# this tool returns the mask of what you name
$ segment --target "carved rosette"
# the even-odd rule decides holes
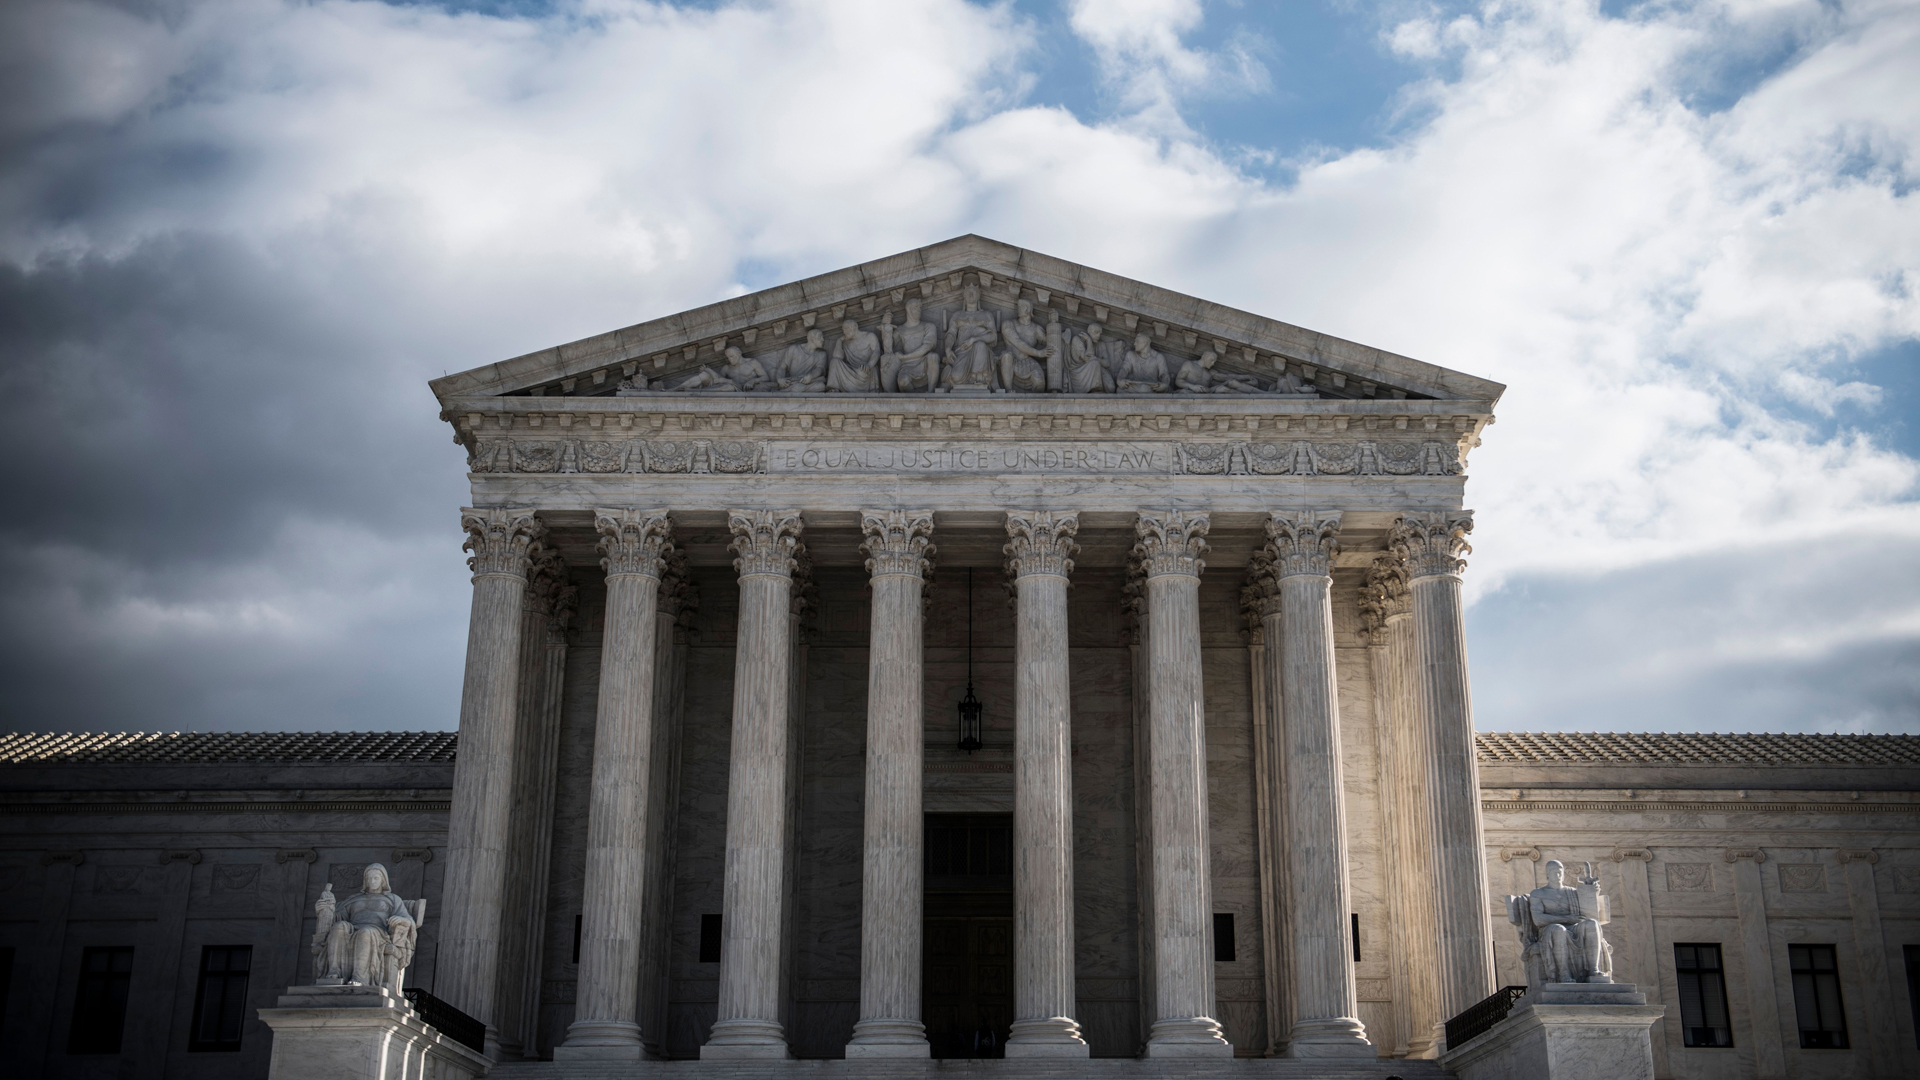
[[[532,510],[515,508],[462,509],[462,526],[468,536],[461,550],[472,553],[467,561],[474,576],[493,575],[526,577],[531,559],[543,550],[538,542],[545,537],[546,528]]]
[[[1015,578],[1036,574],[1049,574],[1065,577],[1070,575],[1074,565],[1072,556],[1078,553],[1080,546],[1072,539],[1078,532],[1078,512],[1028,511],[1012,511],[1007,514],[1005,527],[1010,540],[1003,548],[1008,576]]]
[[[862,514],[862,528],[865,538],[861,546],[867,557],[865,566],[871,576],[894,574],[924,577],[931,568],[931,557],[937,550],[930,541],[933,525],[932,510],[864,510]]]
[[[595,528],[602,535],[597,548],[603,556],[601,564],[608,576],[634,574],[661,577],[664,555],[672,550],[671,523],[665,509],[598,509],[595,515]]]
[[[1303,575],[1330,576],[1333,558],[1339,551],[1338,535],[1342,514],[1337,511],[1305,511],[1296,513],[1272,512],[1266,526],[1275,578]]]
[[[1169,510],[1163,514],[1143,512],[1136,517],[1137,542],[1134,550],[1141,559],[1148,576],[1178,574],[1198,577],[1206,566],[1202,557],[1209,547],[1205,538],[1210,526],[1209,515],[1204,512]]]
[[[730,549],[736,554],[735,569],[742,576],[761,574],[791,576],[796,568],[796,555],[801,552],[800,537],[803,526],[800,510],[731,510],[728,525],[734,537]]]
[[[1405,561],[1409,578],[1459,575],[1467,565],[1462,556],[1472,551],[1466,539],[1473,526],[1472,511],[1403,514],[1396,522],[1388,536],[1389,547]]]

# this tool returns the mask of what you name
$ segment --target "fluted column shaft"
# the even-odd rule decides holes
[[[1086,1057],[1089,1051],[1075,1020],[1075,953],[1073,895],[1073,818],[1067,616],[1067,588],[1076,546],[1077,513],[1008,513],[1008,568],[1015,580],[1016,624],[1014,878],[1015,928],[1015,1018],[1005,1052],[1008,1057],[1056,1056]]]
[[[865,511],[862,523],[871,581],[871,604],[861,932],[861,1013],[846,1051],[848,1057],[929,1057],[929,1048],[921,1015],[923,872],[922,768],[923,590],[933,522],[931,511]]]
[[[672,922],[673,870],[675,864],[682,716],[689,619],[698,605],[698,592],[688,579],[684,558],[677,550],[666,555],[656,611],[653,739],[644,855],[646,860],[637,1018],[642,1028],[643,1045],[648,1055],[663,1056],[668,1004],[668,975]]]
[[[1209,520],[1206,514],[1174,511],[1140,515],[1135,526],[1140,539],[1136,549],[1146,571],[1150,754],[1152,872],[1153,878],[1155,1014],[1146,1051],[1149,1057],[1232,1057],[1233,1049],[1210,1014],[1215,1010],[1211,928],[1211,895],[1204,709],[1198,597]]]
[[[789,1057],[780,1019],[784,916],[783,893],[787,872],[788,713],[791,695],[792,577],[802,523],[798,511],[748,510],[730,514],[739,584],[733,717],[730,754],[721,957],[716,1024],[700,1055],[702,1059]]]
[[[554,806],[559,725],[566,645],[563,627],[571,615],[575,591],[567,582],[567,569],[558,552],[549,550],[532,563],[523,600],[513,788],[516,811],[511,820],[497,987],[499,1041],[505,1058],[534,1056],[537,1052],[537,1003]]]
[[[1404,514],[1390,534],[1390,546],[1406,560],[1410,579],[1412,704],[1426,733],[1427,823],[1434,851],[1432,893],[1436,929],[1439,1009],[1442,1022],[1483,999],[1495,989],[1481,812],[1460,588],[1471,515],[1464,513]]]
[[[1331,607],[1331,561],[1338,548],[1339,513],[1274,514],[1267,525],[1274,554],[1267,631],[1270,657],[1277,663],[1284,745],[1283,764],[1289,863],[1287,868],[1289,956],[1293,974],[1294,1018],[1287,1052],[1290,1057],[1372,1056],[1375,1052],[1359,1022],[1350,949],[1349,894],[1339,722]]]
[[[639,1060],[642,1054],[641,1030],[636,1018],[641,939],[645,931],[639,920],[644,895],[645,843],[653,738],[656,620],[659,581],[670,528],[665,510],[601,509],[595,517],[606,576],[606,597],[584,873],[580,963],[575,1014],[565,1045],[555,1049],[558,1059]]]
[[[521,610],[528,566],[545,528],[529,509],[465,509],[462,520],[473,578],[473,594],[459,728],[462,749],[456,766],[450,817],[437,981],[440,997],[488,1025],[489,1056],[498,1057],[495,1003],[513,775],[514,743],[520,676]]]

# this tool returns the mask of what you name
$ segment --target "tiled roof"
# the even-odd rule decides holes
[[[122,764],[323,763],[383,762],[446,763],[454,760],[456,733],[434,730],[430,732],[217,733],[48,733],[0,734],[0,764]]]
[[[1565,733],[1480,732],[1476,734],[1480,761],[1491,764],[1713,765],[1734,766],[1804,766],[1809,765],[1920,766],[1920,736],[1803,734]]]

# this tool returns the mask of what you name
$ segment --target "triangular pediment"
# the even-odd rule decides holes
[[[1151,346],[1176,367],[1210,349],[1218,355],[1217,371],[1246,383],[1337,399],[1436,399],[1494,403],[1504,385],[977,236],[968,235],[879,260],[726,300],[434,380],[429,385],[444,405],[456,399],[508,396],[610,396],[624,383],[669,391],[706,368],[719,367],[730,345],[773,366],[778,358],[818,329],[829,342],[839,337],[842,320],[853,319],[864,332],[902,321],[908,299],[920,301],[923,321],[944,329],[974,291],[979,306],[999,321],[1015,318],[1019,301],[1030,303],[1036,323],[1059,323],[1057,333],[1073,336],[1098,322],[1110,341],[1150,334]]]

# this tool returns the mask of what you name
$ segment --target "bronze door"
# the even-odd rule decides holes
[[[1001,1058],[1013,1017],[1013,921],[1009,918],[997,917],[927,918],[925,925],[925,983],[922,1006],[933,1058]]]

